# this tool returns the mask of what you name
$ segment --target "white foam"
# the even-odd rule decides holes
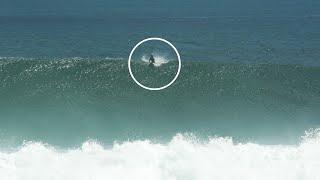
[[[235,144],[231,138],[212,138],[206,142],[202,142],[193,137],[186,136],[178,134],[167,144],[163,144],[153,143],[147,140],[120,143],[116,143],[110,148],[105,148],[96,142],[90,141],[83,143],[82,148],[62,151],[41,143],[28,143],[22,146],[22,148],[15,152],[6,153],[4,152],[0,153],[0,180],[129,180],[224,180],[320,180],[320,130],[314,130],[313,133],[307,134],[299,144],[294,146],[280,145],[273,146],[269,145],[261,145],[252,143],[240,144]]]
[[[170,60],[164,56],[156,53],[153,53],[155,61],[154,66],[159,67],[164,64],[168,63]],[[143,55],[141,59],[141,61],[146,62],[144,63],[149,63],[149,56],[145,55]]]

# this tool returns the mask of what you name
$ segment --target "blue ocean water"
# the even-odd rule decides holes
[[[134,18],[120,18],[116,17],[112,19],[96,18],[62,17],[4,17],[0,18],[1,27],[0,32],[0,56],[5,57],[95,57],[127,58],[134,45],[146,37],[162,37],[172,42],[180,52],[183,60],[248,63],[300,64],[305,65],[319,65],[319,59],[320,34],[318,30],[320,25],[320,18],[311,16],[277,17],[263,17],[241,16],[222,17],[218,17],[154,18],[150,17]]]

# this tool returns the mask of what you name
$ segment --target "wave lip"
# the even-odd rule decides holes
[[[191,135],[184,135],[178,134],[167,144],[152,143],[150,140],[116,143],[110,148],[105,148],[100,144],[94,141],[88,141],[82,144],[81,148],[65,150],[59,150],[43,143],[31,142],[25,144],[18,151],[8,153],[0,152],[0,178],[8,180],[20,180],[73,179],[86,180],[91,179],[100,180],[104,179],[123,180],[128,179],[175,180],[186,179],[195,180],[202,179],[206,180],[213,179],[221,179],[226,180],[241,179],[252,180],[256,179],[265,180],[316,180],[320,178],[319,170],[320,166],[320,158],[319,154],[320,146],[320,130],[314,130],[306,134],[299,145],[292,146],[282,145],[261,145],[252,143],[238,144],[234,143],[232,138],[224,138],[220,137],[212,138],[204,142]]]

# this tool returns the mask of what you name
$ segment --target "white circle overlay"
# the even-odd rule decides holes
[[[168,87],[174,83],[178,77],[180,73],[181,67],[181,60],[180,55],[178,51],[174,45],[168,41],[162,38],[154,37],[150,37],[152,38],[148,38],[141,41],[137,44],[134,47],[131,51],[129,56],[128,63],[128,67],[130,75],[135,82],[137,84],[141,87],[145,89],[154,91],[158,90],[162,90]],[[170,83],[161,87],[155,87],[157,88],[149,87],[148,87],[140,83],[134,76],[131,69],[131,59],[133,54],[136,49],[137,48],[143,43],[147,42],[148,41],[161,41],[167,44],[173,48],[178,58],[178,70],[175,76]]]

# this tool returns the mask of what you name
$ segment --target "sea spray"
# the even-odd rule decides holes
[[[164,64],[168,63],[170,60],[166,57],[159,54],[154,54],[154,57],[155,61],[154,66],[159,67]],[[149,57],[148,57],[145,55],[144,54],[141,58],[141,61],[145,63],[149,63]],[[173,61],[172,59],[171,61]]]
[[[101,180],[109,179],[118,180],[135,179],[164,180],[196,180],[200,179],[205,180],[217,179],[230,180],[238,179],[249,180],[318,180],[320,176],[319,170],[320,166],[320,158],[319,154],[320,148],[320,144],[319,135],[305,138],[297,145],[262,145],[254,143],[234,143],[232,138],[215,137],[208,140],[201,140],[191,135],[176,134],[169,143],[155,143],[149,140],[140,140],[116,143],[111,147],[107,148],[95,141],[90,141],[84,142],[80,148],[60,149],[38,142],[29,142],[24,144],[19,150],[12,152],[0,152],[0,178],[7,180],[52,180],[71,179],[86,180],[90,179]],[[308,132],[309,133],[318,133],[318,131]]]

